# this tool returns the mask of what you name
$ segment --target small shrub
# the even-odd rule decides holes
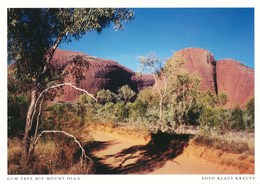
[[[234,109],[233,110],[231,114],[231,128],[234,129],[238,130],[242,130],[246,129],[246,125],[243,119],[243,111],[238,107],[237,107]]]

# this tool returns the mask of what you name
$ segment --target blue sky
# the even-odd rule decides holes
[[[156,52],[159,57],[164,60],[172,56],[173,53],[181,49],[189,47],[197,47],[209,50],[214,56],[216,60],[227,58],[231,58],[239,61],[247,66],[254,68],[254,8],[138,8],[134,9],[135,15],[135,20],[125,24],[125,30],[121,31],[114,31],[111,26],[107,28],[100,34],[93,32],[87,34],[78,41],[74,41],[68,44],[61,44],[59,48],[67,50],[80,51],[93,56],[114,60],[123,65],[137,72],[139,65],[137,57],[146,54],[151,51]]]

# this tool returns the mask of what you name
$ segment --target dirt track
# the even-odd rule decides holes
[[[92,135],[95,141],[86,148],[91,152],[92,159],[94,158],[96,165],[96,173],[99,174],[231,174],[240,173],[240,171],[233,168],[224,168],[219,165],[212,163],[200,158],[193,156],[190,151],[196,151],[196,148],[189,149],[189,153],[186,151],[189,146],[187,140],[176,137],[176,141],[171,145],[171,149],[168,147],[163,145],[155,146],[146,142],[116,134],[104,132],[96,132]]]

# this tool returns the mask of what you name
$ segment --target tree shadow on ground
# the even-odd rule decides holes
[[[95,157],[93,154],[94,151],[97,151],[98,147],[105,149],[104,145],[109,145],[109,142],[96,142],[95,145],[97,147],[89,147],[88,150],[95,162],[95,174],[146,174],[151,172],[164,166],[167,160],[171,160],[175,158],[182,153],[185,147],[188,146],[188,143],[191,136],[190,134],[174,134],[159,133],[151,135],[151,140],[145,145],[138,145],[127,148],[122,150],[116,154],[106,156],[102,158]],[[110,158],[114,159],[118,163],[119,163],[117,167],[113,167],[110,165],[106,164],[105,165],[103,161]]]
[[[87,152],[91,151],[91,152],[104,150],[108,148],[108,147],[113,145],[118,143],[115,141],[91,141],[91,142],[84,146],[84,148]]]

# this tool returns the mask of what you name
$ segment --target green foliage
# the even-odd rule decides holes
[[[114,108],[114,106],[115,104],[111,102],[108,102],[103,105],[99,105],[99,108],[97,108],[97,115],[98,119],[102,122],[113,123],[115,119]]]
[[[253,98],[251,99],[250,99],[246,105],[246,109],[248,112],[249,113],[254,116],[255,107],[254,98]]]
[[[255,124],[255,109],[254,98],[250,99],[246,105],[246,110],[244,114],[244,120],[248,127],[250,128],[254,128]]]
[[[232,111],[231,118],[231,128],[234,129],[234,128],[238,130],[244,130],[246,127],[246,125],[243,119],[243,112],[239,107],[235,107]]]
[[[115,121],[118,122],[124,122],[128,120],[129,108],[128,110],[127,106],[125,102],[117,102],[114,107],[114,113]]]
[[[127,85],[122,86],[118,91],[118,93],[117,97],[119,101],[130,102],[134,101],[135,96],[136,98],[136,93]]]
[[[217,105],[219,106],[223,106],[227,103],[228,97],[226,93],[219,93],[217,96]]]
[[[55,129],[66,130],[66,127],[67,129],[69,125],[68,122],[72,122],[75,120],[75,116],[73,116],[73,113],[76,111],[72,104],[68,103],[53,103],[53,104],[46,106],[43,111],[43,122],[44,122],[41,127],[43,129],[48,129],[46,130]]]
[[[74,105],[74,109],[76,112],[76,116],[78,117],[78,121],[79,121],[81,125],[85,125],[83,124],[87,121],[94,121],[94,118],[90,118],[93,117],[95,109],[95,100],[93,98],[86,94],[83,94],[79,96],[79,97],[76,101]]]
[[[201,108],[201,113],[199,113],[199,123],[201,130],[205,133],[209,133],[213,131],[218,131],[216,132],[229,130],[232,128],[231,125],[231,117],[232,115],[230,110],[226,110],[222,108],[226,103],[228,98],[226,93],[220,93],[217,95],[212,94],[210,91],[205,91],[207,92],[203,93],[200,99],[201,103],[200,110]]]
[[[219,128],[224,131],[228,131],[231,130],[232,126],[231,128],[231,122],[230,124],[232,115],[232,110],[226,109],[222,109],[222,107],[219,111],[219,119],[221,123],[221,126]]]
[[[176,108],[173,108],[172,104],[167,104],[165,107],[165,109],[163,115],[163,121],[165,122],[165,126],[166,124],[169,128],[173,128],[173,129],[177,128],[177,125],[178,127],[175,117],[176,119],[176,113],[175,115]]]
[[[78,99],[77,98],[76,102],[80,103],[89,104],[87,105],[92,105],[96,103],[94,99],[90,96],[86,94],[81,94],[83,95],[80,95]]]
[[[92,31],[96,31],[99,33],[113,22],[114,30],[123,29],[123,22],[127,22],[132,20],[134,16],[134,12],[128,9],[116,8],[32,8],[12,8],[8,10],[8,63],[14,63],[16,69],[16,73],[19,79],[25,81],[26,79],[31,82],[35,81],[41,83],[42,86],[48,77],[49,80],[54,77],[50,67],[50,59],[52,58],[53,54],[57,47],[62,42],[69,43],[74,39],[78,40],[85,34]]]
[[[76,102],[76,113],[79,118],[79,121],[81,125],[82,123],[82,126],[85,122],[85,118],[87,111],[86,105],[85,104],[80,102]]]
[[[159,75],[161,72],[162,66],[161,59],[155,54],[157,53],[151,52],[149,53],[145,56],[139,56],[138,58],[140,62],[141,67],[140,65],[142,71],[148,71],[155,75]]]
[[[183,71],[179,73],[178,72],[175,84],[175,90],[174,92],[171,96],[171,106],[173,110],[174,116],[173,115],[174,121],[175,121],[177,126],[184,124],[197,124],[198,118],[198,114],[200,110],[200,103],[199,99],[201,94],[199,89],[200,81],[199,77],[193,74],[190,74],[185,71]]]
[[[28,88],[27,84],[24,84],[20,82],[15,78],[14,73],[13,71],[8,71],[8,135],[9,137],[17,135],[17,133],[21,135],[23,134],[26,117],[27,109],[29,106],[29,100],[28,95],[26,92],[27,88]]]
[[[219,113],[220,115],[219,109],[213,107],[207,106],[209,107],[204,108],[201,115],[200,114],[199,122],[202,129],[213,129],[217,130],[221,126],[221,122],[219,118]]]
[[[96,96],[98,103],[103,104],[103,105],[109,102],[115,102],[117,97],[115,93],[111,92],[110,90],[106,90],[102,89],[103,90],[98,91]]]
[[[147,87],[149,88],[146,88],[140,91],[139,92],[137,96],[137,99],[141,99],[148,104],[149,107],[158,106],[159,102],[159,94],[154,91],[152,87]]]
[[[143,99],[139,97],[140,98],[138,98],[132,103],[128,105],[129,107],[129,117],[134,121],[135,121],[141,118],[143,119],[146,115],[148,107],[148,102]]]
[[[159,120],[158,111],[159,111],[158,107],[149,107],[147,110],[147,112],[145,116],[144,115],[145,120],[150,128],[150,126],[156,126],[156,128],[158,128],[156,122],[160,121]]]
[[[220,93],[217,95],[216,95],[209,91],[206,91],[202,96],[201,101],[202,99],[202,104],[205,106],[206,105],[214,107],[220,107],[225,105],[228,99],[228,97],[226,93]]]

